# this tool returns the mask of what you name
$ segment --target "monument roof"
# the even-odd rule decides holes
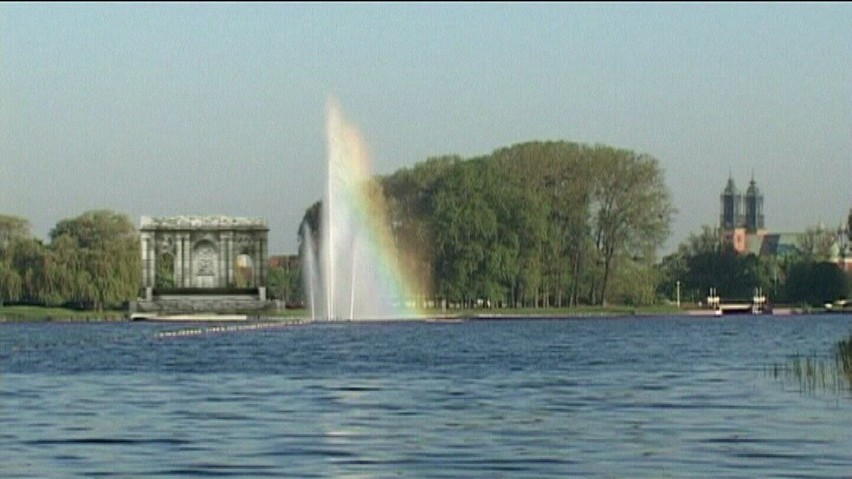
[[[158,217],[142,216],[140,222],[140,229],[144,230],[149,229],[261,229],[268,230],[267,221],[263,218],[234,217],[226,216],[202,215],[181,215],[183,216]]]

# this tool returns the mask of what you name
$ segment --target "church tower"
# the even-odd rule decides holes
[[[753,175],[744,196],[737,190],[733,178],[729,176],[727,184],[720,196],[721,209],[720,218],[720,232],[722,241],[732,245],[735,251],[742,254],[749,252],[757,254],[760,249],[764,237],[767,233],[764,225],[763,202],[763,196],[757,186]]]
[[[738,192],[733,179],[730,175],[727,184],[720,196],[721,209],[720,220],[720,227],[722,231],[729,231],[741,227],[744,221],[742,210],[742,195]]]
[[[745,225],[747,232],[752,234],[764,229],[763,200],[763,196],[760,192],[752,175],[750,183],[745,195]]]

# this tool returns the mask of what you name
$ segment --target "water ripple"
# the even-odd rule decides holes
[[[439,323],[318,324],[289,328],[244,328],[184,337],[167,334],[176,327],[163,324],[0,324],[0,475],[7,477],[494,477],[844,477],[852,468],[852,399],[846,391],[799,390],[773,378],[766,365],[783,364],[799,352],[823,358],[837,339],[848,335],[852,318],[835,315],[777,319],[736,318],[715,321],[681,318],[569,321],[471,321],[447,326]]]

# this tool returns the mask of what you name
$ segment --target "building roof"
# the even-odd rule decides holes
[[[784,256],[797,253],[799,251],[798,244],[802,233],[773,233],[764,235],[759,251],[760,255]]]

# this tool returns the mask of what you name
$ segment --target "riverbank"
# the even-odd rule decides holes
[[[414,319],[421,320],[496,320],[519,319],[564,319],[644,317],[675,316],[714,316],[712,310],[689,307],[679,308],[673,305],[657,305],[640,307],[622,306],[585,306],[569,308],[520,308],[428,309],[419,311]],[[34,306],[0,306],[0,323],[5,322],[112,322],[131,321],[128,311],[119,310],[101,311],[84,311],[65,308],[54,308]],[[309,312],[303,309],[288,309],[264,314],[262,317],[249,317],[244,319],[259,319],[276,321],[287,320],[309,321]],[[822,308],[783,307],[774,309],[773,315],[839,313],[843,314],[847,312],[826,310]]]

